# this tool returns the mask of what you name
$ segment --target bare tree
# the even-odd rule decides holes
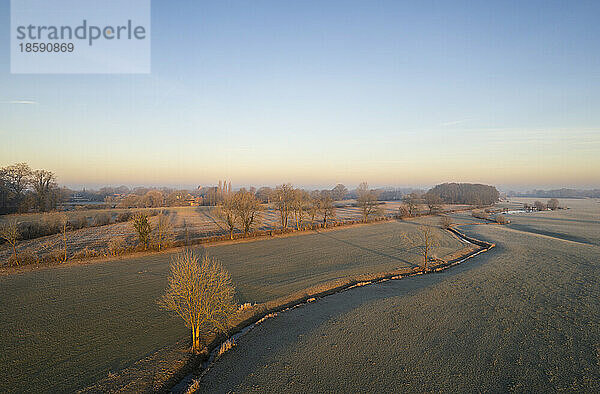
[[[448,229],[453,225],[452,220],[450,216],[442,216],[440,220],[440,224],[443,229]]]
[[[50,205],[52,191],[56,186],[54,173],[46,170],[34,170],[31,176],[32,181],[31,182],[35,195],[35,199],[38,210],[44,212],[52,208]]]
[[[410,216],[410,212],[408,206],[405,204],[401,204],[398,209],[398,212],[397,217],[401,219],[405,218]]]
[[[415,193],[411,193],[403,197],[403,202],[407,205],[410,216],[412,216],[417,212],[417,208],[420,201],[419,195]]]
[[[235,229],[236,219],[236,203],[233,195],[227,195],[217,206],[213,211],[216,217],[217,217],[225,223],[228,228],[230,239],[233,239],[233,233]]]
[[[8,220],[0,225],[0,238],[4,239],[13,249],[13,257],[14,261],[18,264],[17,255],[17,251],[16,247],[18,242],[21,238],[21,235],[18,223],[16,219],[11,219],[13,220]]]
[[[150,242],[150,237],[152,230],[148,219],[148,215],[144,212],[138,212],[133,216],[132,220],[132,224],[135,230],[138,237],[139,242],[143,245],[144,250],[147,250]]]
[[[293,186],[290,184],[282,184],[284,185],[277,186],[273,195],[273,199],[276,208],[279,212],[280,218],[280,223],[283,229],[287,228],[289,215],[290,215],[291,204],[293,200]]]
[[[309,197],[307,192],[301,189],[294,189],[293,192],[293,199],[291,202],[291,207],[296,225],[296,229],[300,230],[305,212],[308,208],[308,201]]]
[[[432,193],[429,193],[425,194],[425,202],[427,205],[429,209],[429,213],[432,214],[437,212],[441,210],[442,202],[443,202],[440,196],[436,194]]]
[[[423,225],[420,225],[417,231],[413,234],[404,235],[403,239],[409,248],[414,249],[423,259],[424,270],[428,271],[428,265],[433,249],[439,245],[439,240],[437,235],[431,227]]]
[[[232,284],[230,276],[217,260],[205,256],[201,258],[189,251],[185,251],[174,258],[171,264],[171,269],[166,292],[160,300],[159,305],[163,308],[174,312],[183,319],[187,327],[191,329],[192,345],[192,351],[197,354],[201,349],[201,338],[205,335],[226,330],[231,317],[237,310],[234,300],[235,289]]]
[[[345,185],[341,184],[337,184],[332,190],[332,197],[335,201],[339,201],[343,199],[348,192],[348,191]]]
[[[149,208],[155,208],[164,206],[164,196],[162,192],[158,190],[150,190],[144,195],[143,200],[144,207]]]
[[[18,208],[24,198],[26,189],[31,184],[31,179],[32,171],[28,164],[24,163],[19,163],[2,168],[2,178],[4,181],[4,185],[11,194],[16,208]]]
[[[234,195],[234,209],[235,215],[241,226],[245,237],[246,236],[258,219],[262,208],[260,202],[253,193],[246,191],[243,189]]]
[[[155,240],[158,251],[166,247],[174,241],[174,235],[173,226],[170,217],[165,213],[161,211],[158,215],[156,221],[156,225],[154,230],[155,234]]]
[[[546,206],[543,202],[539,201],[535,201],[534,204],[535,208],[539,211],[544,211],[546,210]]]
[[[358,196],[357,200],[357,204],[361,211],[362,217],[364,222],[367,222],[370,216],[378,215],[382,214],[377,200],[377,196],[375,192],[369,189],[368,185],[365,181],[358,186],[357,191]]]
[[[60,225],[60,229],[62,236],[63,240],[63,244],[62,263],[67,262],[68,258],[67,243],[67,232],[69,228],[69,222],[68,217],[66,214],[62,213],[58,218],[58,220]]]
[[[558,209],[559,205],[559,201],[557,199],[553,198],[547,201],[547,207],[552,210],[554,210]]]
[[[333,203],[333,199],[331,195],[331,192],[327,190],[323,190],[321,193],[319,207],[321,213],[323,217],[323,226],[327,228],[328,219],[334,218],[336,213],[336,209]]]
[[[321,207],[320,198],[320,193],[318,190],[314,190],[310,192],[309,196],[308,209],[308,213],[311,219],[311,223],[314,227],[316,217],[320,211]]]
[[[269,187],[261,187],[255,192],[256,196],[261,202],[269,204],[273,195],[274,191]]]

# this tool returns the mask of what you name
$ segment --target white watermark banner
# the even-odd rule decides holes
[[[54,74],[111,73],[150,73],[151,67],[151,0],[11,0],[11,73],[20,74],[24,73],[31,74],[50,73]]]

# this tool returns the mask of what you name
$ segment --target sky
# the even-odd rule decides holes
[[[272,185],[288,182],[307,187],[329,187],[339,182],[352,186],[364,180],[375,186],[427,186],[450,181],[494,184],[506,190],[564,187],[589,188],[600,185],[600,1],[401,2],[397,1],[152,1],[152,73],[144,75],[10,75],[10,0],[0,0],[0,166],[21,162],[56,172],[59,183],[73,187],[108,185],[149,185],[192,186],[217,183],[219,179],[230,179],[234,185]]]

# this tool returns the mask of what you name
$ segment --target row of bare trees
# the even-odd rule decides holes
[[[528,204],[524,204],[524,209],[529,211],[530,210],[544,211],[548,209],[553,210],[555,210],[559,208],[559,202],[557,199],[553,198],[547,201],[547,203],[543,203],[542,201],[537,200],[533,203],[533,207]]]
[[[244,236],[248,236],[247,235],[258,221],[262,207],[259,201],[254,194],[243,189],[235,193],[229,193],[224,196],[221,202],[215,209],[215,215],[226,224],[231,239],[233,239],[233,234],[237,224],[243,231]]]
[[[277,213],[280,226],[285,229],[291,224],[298,230],[303,229],[305,220],[310,219],[313,226],[317,217],[321,215],[324,228],[326,227],[331,219],[335,218],[336,212],[332,192],[328,190],[308,192],[299,188],[295,188],[290,184],[283,184],[276,187],[268,197]],[[224,223],[231,239],[238,226],[245,237],[260,221],[260,217],[264,208],[256,194],[244,188],[237,192],[225,195],[214,211],[215,215]]]
[[[310,193],[304,190],[295,188],[290,184],[284,184],[276,187],[273,193],[272,200],[275,208],[278,212],[281,228],[287,228],[290,218],[294,221],[294,225],[298,230],[302,228],[304,219],[309,217],[313,225],[317,216],[321,215],[323,219],[323,226],[327,227],[328,221],[336,217],[336,209],[334,203],[333,191],[327,190],[315,190]]]

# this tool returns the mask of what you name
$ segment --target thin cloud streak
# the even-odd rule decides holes
[[[38,103],[38,102],[31,100],[11,100],[9,101],[1,101],[0,103],[4,104],[21,105],[37,105]]]
[[[441,124],[443,127],[456,125],[464,123],[472,119],[468,118],[466,119],[457,120],[453,121],[450,121],[442,123]]]

